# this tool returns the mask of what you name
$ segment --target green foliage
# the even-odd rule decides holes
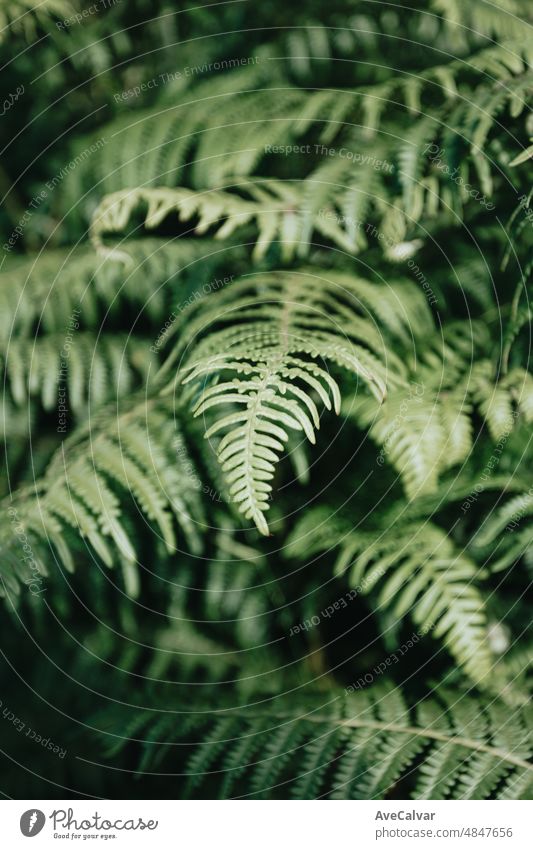
[[[182,773],[187,796],[206,783],[209,793],[222,798],[277,798],[387,799],[402,785],[405,795],[417,799],[480,799],[495,798],[527,799],[532,789],[533,770],[527,759],[531,753],[528,716],[519,709],[510,714],[498,701],[478,701],[443,686],[437,699],[425,699],[410,708],[397,690],[378,687],[353,695],[332,694],[329,700],[318,695],[304,700],[286,697],[236,708],[219,706],[215,714],[198,707],[154,722],[148,713],[140,714],[128,737],[140,750],[139,773],[172,762],[174,745],[193,749]],[[106,733],[117,737],[121,730],[113,728],[113,717],[106,717]],[[235,795],[237,781],[244,791]],[[201,739],[202,744],[195,746],[188,741]]]
[[[75,345],[67,343],[63,334],[51,333],[32,340],[21,338],[12,341],[8,349],[5,366],[7,380],[15,404],[23,408],[32,396],[40,397],[44,410],[55,410],[58,400],[58,387],[62,387],[68,395],[72,410],[75,414],[79,413],[88,405],[98,406],[116,396],[127,395],[135,385],[145,381],[153,363],[146,352],[150,345],[149,340],[129,339],[125,335],[113,334],[98,334],[78,332]]]
[[[68,572],[75,568],[71,550],[77,537],[93,550],[98,562],[110,568],[118,560],[127,572],[127,590],[135,595],[138,586],[136,545],[121,518],[125,510],[135,511],[170,554],[177,550],[173,518],[178,522],[193,552],[200,548],[200,540],[196,523],[203,521],[198,489],[198,480],[190,467],[186,445],[171,415],[171,405],[140,399],[120,415],[93,415],[88,433],[78,432],[64,442],[52,459],[42,480],[9,501],[23,527],[37,541],[38,561],[48,559],[52,550]],[[18,540],[7,523],[2,535],[6,556],[4,580],[18,593],[16,580],[25,581],[27,569],[21,569],[17,552]]]
[[[531,606],[527,594],[533,566],[531,311],[532,234],[531,11],[527,0],[425,0],[412,8],[375,4],[222,4],[174,9],[163,3],[118,4],[76,20],[77,10],[62,0],[33,4],[0,2],[7,91],[2,119],[10,137],[0,171],[3,260],[0,269],[0,362],[3,376],[0,591],[5,601],[0,640],[13,710],[52,736],[69,736],[69,764],[45,762],[1,728],[8,797],[41,798],[65,786],[84,796],[340,799],[513,799],[531,796]]]
[[[340,367],[368,386],[374,397],[382,404],[386,393],[385,359],[398,368],[396,382],[401,381],[401,362],[391,349],[387,350],[369,318],[362,314],[365,301],[390,303],[395,293],[381,286],[370,290],[365,281],[344,277],[326,279],[306,272],[270,274],[238,281],[219,294],[211,307],[201,302],[194,315],[186,314],[177,353],[186,347],[188,351],[179,371],[182,383],[196,385],[193,414],[210,420],[213,409],[219,414],[205,432],[205,439],[222,436],[216,450],[233,499],[248,519],[252,519],[263,534],[269,533],[264,513],[268,508],[271,486],[279,456],[289,438],[290,430],[302,432],[312,444],[316,441],[315,432],[320,426],[319,408],[313,396],[328,410],[340,411],[341,389],[329,370]]]
[[[278,239],[284,244],[284,253],[289,254],[295,240],[291,233],[293,229],[294,212],[286,211],[283,207],[297,202],[295,196],[279,182],[271,181],[264,186],[251,186],[247,189],[256,198],[250,201],[230,192],[212,191],[199,193],[186,189],[167,189],[163,188],[127,190],[106,196],[94,213],[91,228],[92,242],[101,256],[116,255],[128,261],[127,255],[112,248],[106,248],[102,239],[102,233],[121,232],[125,228],[135,207],[142,202],[148,204],[144,223],[147,229],[157,228],[167,215],[174,213],[183,221],[198,219],[193,231],[201,235],[214,226],[219,228],[215,234],[218,239],[227,239],[237,230],[253,221],[258,230],[258,239],[254,252],[254,259],[261,259],[273,241]],[[281,204],[280,210],[265,210],[265,203],[277,202]]]
[[[347,571],[349,584],[365,594],[372,593],[375,597],[374,606],[378,612],[388,611],[395,622],[410,616],[422,636],[432,631],[433,637],[443,640],[458,663],[473,680],[486,686],[493,668],[488,644],[485,603],[477,584],[480,577],[476,564],[461,552],[442,529],[427,521],[395,521],[385,515],[382,526],[369,531],[353,530],[352,523],[340,521],[318,509],[310,512],[297,526],[289,543],[289,550],[294,556],[311,557],[317,553],[338,548],[339,552],[334,568],[335,575],[344,575]]]
[[[73,14],[74,8],[68,0],[42,0],[39,4],[35,5],[32,0],[14,0],[10,2],[3,0],[0,6],[0,39],[5,39],[9,30],[20,31],[28,39],[34,38],[36,34],[37,24],[48,25],[53,22],[54,18],[61,19],[69,17]]]

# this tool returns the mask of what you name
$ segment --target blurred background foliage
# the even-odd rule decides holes
[[[426,0],[415,7],[359,0],[291,6],[281,2],[164,3],[137,0],[79,5],[53,0],[38,5],[0,0],[4,100],[2,116],[0,322],[3,373],[2,582],[6,603],[0,626],[2,793],[13,798],[234,796],[271,797],[463,798],[524,797],[531,793],[529,711],[531,541],[531,435],[533,382],[529,372],[531,268],[531,8],[527,0]],[[236,285],[219,292],[213,281],[248,275],[252,269],[289,281],[278,297],[305,301],[310,292],[292,288],[290,274],[321,273],[349,290],[349,277],[363,281],[355,293],[381,335],[385,353],[367,345],[387,365],[387,401],[378,401],[358,373],[341,376],[342,418],[324,417],[314,450],[291,436],[288,453],[277,466],[267,536],[231,503],[228,484],[205,440],[203,422],[163,393],[196,321],[216,323],[220,303],[236,309],[236,325],[250,318]],[[89,459],[104,469],[121,528],[87,518],[81,536],[68,498],[87,498]],[[6,510],[17,508],[43,575],[44,595],[32,595],[20,563],[20,539]],[[67,435],[58,431],[57,392],[66,333],[75,337],[69,359]],[[156,470],[172,493],[166,502],[142,456],[153,426]],[[430,630],[381,675],[364,678],[419,630]],[[62,759],[15,727],[11,714],[68,752]],[[469,751],[436,746],[431,729],[473,739]],[[310,155],[276,156],[268,145],[310,145]],[[476,740],[513,754],[518,762],[475,751]],[[377,168],[318,151],[356,150]],[[386,733],[391,722],[421,729],[420,735]],[[161,344],[157,341],[173,309],[180,317]],[[325,311],[342,308],[324,283]],[[130,457],[129,478],[116,459],[122,449]],[[119,206],[114,191],[133,190]]]

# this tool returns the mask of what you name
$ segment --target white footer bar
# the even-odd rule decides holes
[[[339,849],[396,849],[475,849],[481,847],[508,849],[533,849],[533,804],[529,802],[454,802],[294,801],[276,801],[68,800],[34,800],[12,801],[0,801],[0,844],[5,847],[30,846],[39,847],[68,845],[134,847],[181,847],[207,849]],[[35,838],[35,843],[28,843],[29,838]]]

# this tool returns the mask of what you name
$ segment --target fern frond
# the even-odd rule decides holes
[[[392,465],[401,477],[408,498],[420,497],[436,491],[441,474],[449,468],[465,460],[471,448],[473,427],[470,416],[471,406],[467,397],[459,391],[436,393],[431,386],[417,382],[408,389],[391,392],[384,403],[378,407],[373,398],[346,399],[343,406],[345,413],[364,429],[380,448],[377,461],[380,466],[386,462]]]
[[[43,26],[50,26],[55,19],[60,19],[70,18],[75,11],[74,6],[67,0],[14,0],[0,4],[0,42],[8,37],[9,30],[16,32],[22,32],[25,38],[29,40],[35,38],[36,24]]]
[[[205,243],[190,239],[172,241],[156,239],[138,239],[128,243],[127,252],[132,264],[125,270],[123,262],[110,258],[103,260],[89,247],[68,250],[46,251],[34,257],[6,264],[0,275],[0,339],[4,347],[13,334],[26,337],[35,336],[38,326],[40,332],[66,334],[74,315],[84,329],[95,328],[100,330],[102,319],[108,315],[115,316],[127,304],[132,304],[147,314],[150,320],[159,320],[164,316],[172,300],[174,282],[187,277],[191,269],[201,275],[205,256],[210,257]]]
[[[380,169],[391,170],[393,166],[381,156],[379,149],[364,146],[354,140],[346,150],[353,155],[355,149],[360,164],[355,164],[352,158],[338,156],[319,166],[303,180],[300,191],[298,239],[300,255],[305,255],[314,230],[343,249],[355,254],[367,246],[367,233],[372,230],[369,213],[372,207],[377,207],[381,214],[386,206],[386,193],[383,188],[380,173]]]
[[[108,567],[123,560],[135,567],[137,563],[135,533],[130,530],[132,507],[154,535],[162,540],[168,552],[177,550],[173,522],[177,521],[191,550],[199,551],[203,514],[199,491],[202,485],[190,459],[185,445],[168,413],[168,403],[147,401],[114,418],[104,413],[93,418],[88,436],[76,433],[65,441],[50,463],[43,479],[17,494],[7,505],[16,510],[18,519],[34,542],[37,550],[44,553],[50,545],[68,572],[75,568],[68,547],[80,540]],[[8,552],[16,553],[18,541],[9,524],[5,522],[1,530],[2,542]],[[26,575],[19,563],[20,582],[26,582]],[[173,449],[178,438],[179,450]]]
[[[90,232],[93,245],[100,256],[128,260],[127,250],[105,247],[104,234],[124,232],[138,206],[145,206],[144,225],[147,229],[157,228],[165,218],[174,213],[180,221],[191,222],[195,233],[200,236],[212,229],[216,239],[229,239],[237,230],[251,226],[257,231],[257,239],[252,256],[255,261],[260,261],[273,243],[280,242],[282,257],[289,261],[297,252],[301,257],[307,254],[315,234],[319,234],[345,250],[355,254],[366,245],[366,234],[371,228],[364,217],[371,204],[379,201],[379,170],[369,166],[354,170],[353,162],[340,159],[334,159],[315,170],[300,184],[296,181],[267,179],[239,182],[229,191],[216,190],[194,191],[184,188],[156,188],[124,190],[105,197],[94,212]],[[380,210],[387,210],[384,197]]]
[[[527,161],[533,157],[533,143],[519,154],[509,163],[510,167],[514,167],[523,163]]]
[[[267,510],[276,466],[291,431],[302,431],[313,444],[320,424],[318,401],[328,410],[340,411],[340,389],[328,368],[339,367],[363,381],[380,402],[385,396],[387,382],[401,382],[403,369],[400,361],[389,349],[387,356],[388,374],[385,365],[384,341],[369,318],[361,316],[369,290],[366,283],[349,277],[327,278],[300,272],[296,274],[273,273],[239,281],[216,293],[184,317],[186,324],[175,353],[187,347],[187,358],[178,372],[177,380],[195,386],[194,414],[212,421],[213,409],[222,411],[206,429],[205,438],[217,437],[217,453],[233,499],[247,518],[252,519],[263,534],[269,533],[264,514]],[[392,297],[383,286],[373,290],[374,301]]]
[[[265,704],[261,701],[240,707],[220,706],[213,712],[207,704],[191,707],[172,723],[153,720],[148,724],[151,734],[144,744],[143,768],[150,769],[155,759],[168,758],[176,741],[193,753],[178,770],[188,776],[187,790],[209,783],[219,798],[228,798],[231,789],[234,797],[312,799],[327,796],[340,799],[385,799],[393,797],[400,782],[413,798],[450,799],[518,798],[525,798],[532,786],[531,739],[525,712],[519,709],[511,713],[497,701],[482,701],[448,689],[411,707],[397,690],[376,686],[369,690],[348,696],[334,695],[328,702],[318,696],[304,700],[284,696]],[[159,750],[154,744],[158,727]],[[122,737],[121,749],[129,742]]]
[[[533,492],[529,489],[523,489],[520,493],[514,494],[488,516],[474,538],[473,543],[482,548],[489,547],[498,558],[493,568],[496,572],[515,563],[526,553],[533,543],[533,529],[528,521],[533,512]]]
[[[94,334],[82,331],[72,330],[69,335],[53,333],[31,340],[19,337],[10,341],[6,358],[0,356],[0,366],[5,372],[6,382],[9,386],[14,403],[19,406],[25,406],[30,398],[39,397],[45,410],[51,411],[58,405],[58,391],[63,391],[66,406],[78,415],[87,410],[87,406],[96,407],[114,396],[119,397],[127,394],[147,379],[148,371],[156,365],[156,358],[150,350],[152,340],[143,340],[119,334]]]
[[[518,415],[522,416],[526,424],[530,424],[533,420],[533,377],[523,369],[517,368],[510,371],[500,381],[495,381],[493,377],[493,365],[488,361],[480,361],[474,365],[468,380],[471,397],[486,421],[491,435],[495,442],[506,440],[515,425]]]
[[[488,647],[485,602],[477,584],[481,576],[476,564],[458,549],[441,528],[429,522],[392,522],[380,529],[368,530],[353,529],[348,522],[328,518],[325,511],[316,509],[298,523],[289,540],[289,554],[308,558],[319,552],[339,550],[334,572],[338,575],[348,574],[349,585],[362,588],[365,595],[372,594],[373,604],[377,610],[387,610],[398,622],[409,616],[418,627],[418,636],[431,632],[434,638],[442,640],[458,663],[474,681],[487,686],[493,663]]]
[[[202,82],[180,97],[181,102],[160,109],[158,115],[158,133],[153,137],[153,109],[138,114],[134,123],[128,116],[120,118],[104,129],[105,144],[82,163],[65,183],[64,199],[68,202],[90,193],[88,197],[94,197],[96,185],[99,197],[128,188],[172,187],[189,182],[197,189],[215,189],[236,178],[249,176],[274,146],[292,143],[316,122],[324,120],[320,114],[322,102],[293,87],[281,76],[276,87],[276,74],[270,62],[268,86],[265,86],[265,61],[219,78],[216,86]],[[190,176],[185,169],[186,160],[193,150],[194,163]],[[92,214],[94,200],[85,204]],[[334,100],[335,92],[328,92],[328,101]],[[85,149],[90,145],[91,139],[85,139]],[[103,138],[100,132],[92,141]]]
[[[403,206],[408,217],[415,220],[420,217],[422,210],[420,206],[420,193],[421,179],[427,157],[427,151],[429,143],[435,134],[435,120],[429,116],[413,124],[413,128],[407,132],[398,154],[398,173],[403,192]]]
[[[144,223],[148,229],[155,228],[171,213],[176,213],[179,220],[186,221],[196,220],[193,231],[200,235],[212,228],[216,229],[215,238],[222,239],[229,238],[235,230],[251,223],[255,224],[258,231],[258,239],[254,253],[254,259],[260,259],[274,240],[287,234],[287,219],[294,214],[291,204],[291,189],[287,189],[284,197],[276,193],[276,189],[280,184],[274,180],[267,188],[272,188],[274,195],[255,189],[256,199],[249,200],[228,192],[217,191],[197,192],[183,188],[168,189],[164,188],[125,190],[105,197],[95,211],[90,232],[94,247],[101,256],[113,256],[131,262],[126,251],[105,247],[102,234],[120,232],[125,229],[133,211],[140,204],[146,204],[147,208]]]
[[[524,0],[502,0],[497,4],[488,3],[483,0],[475,0],[467,6],[459,0],[431,0],[431,8],[441,15],[453,34],[454,38],[478,38],[482,36],[496,36],[508,38],[524,36],[528,32],[529,6]]]

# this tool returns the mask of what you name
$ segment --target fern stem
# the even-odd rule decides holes
[[[367,728],[379,731],[421,736],[441,742],[448,743],[470,749],[476,752],[484,752],[500,760],[506,761],[524,769],[533,770],[533,765],[527,761],[506,751],[466,737],[450,735],[439,731],[434,731],[413,726],[405,726],[395,723],[388,723],[375,720],[353,719],[337,719],[330,717],[311,716],[299,717],[295,720],[294,715],[287,713],[271,713],[269,714],[253,714],[254,716],[272,719],[286,719],[293,721],[313,722],[319,724],[334,725],[338,727],[361,728]],[[248,718],[252,714],[247,713]]]

